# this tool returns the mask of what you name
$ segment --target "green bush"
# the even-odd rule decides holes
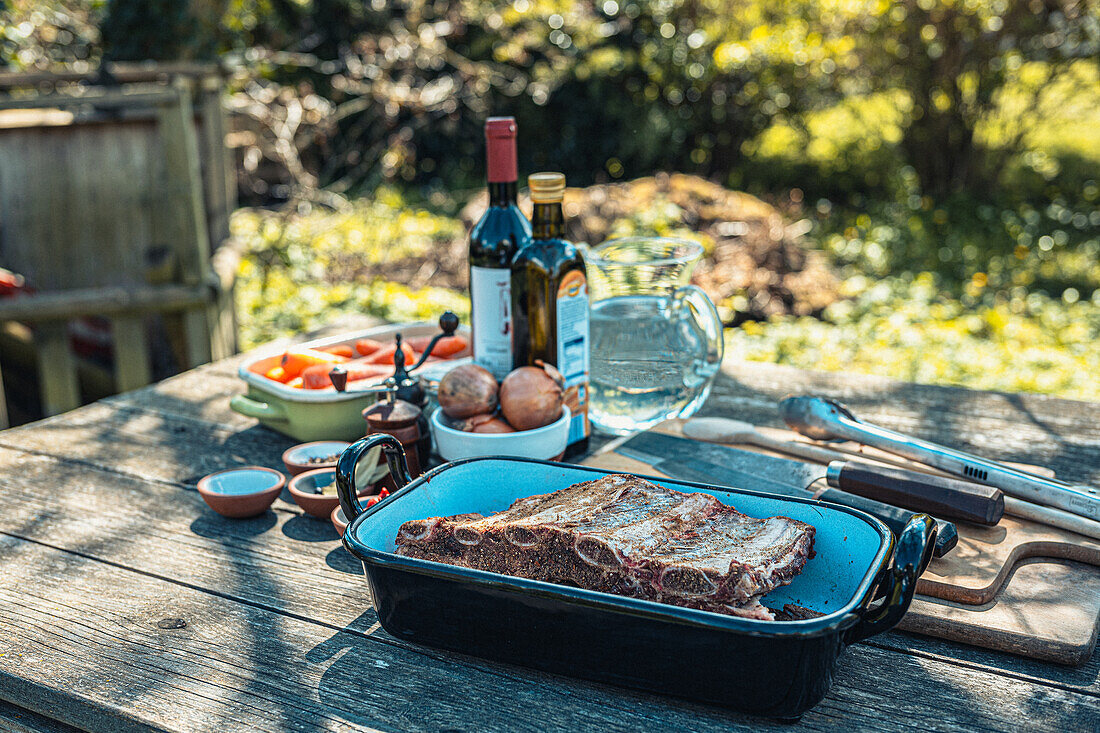
[[[1100,296],[1093,302],[1064,302],[1034,293],[1017,302],[991,302],[974,308],[941,293],[936,277],[925,272],[915,278],[858,279],[848,283],[856,297],[830,306],[824,319],[779,319],[766,323],[749,322],[727,333],[727,354],[735,358],[793,365],[800,368],[867,373],[918,382],[964,386],[977,389],[1040,393],[1100,401],[1100,348]]]
[[[338,213],[317,213],[305,216],[278,214],[256,210],[239,210],[232,219],[231,232],[245,243],[246,253],[241,264],[236,292],[241,346],[248,349],[272,339],[313,330],[342,313],[368,314],[394,321],[435,319],[445,310],[453,310],[467,323],[470,305],[465,295],[447,288],[427,287],[413,289],[370,273],[373,267],[402,260],[423,260],[432,256],[438,244],[462,236],[462,222],[411,207],[395,192],[383,189],[373,201],[361,201],[350,211]]]

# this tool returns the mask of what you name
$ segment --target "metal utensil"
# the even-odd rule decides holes
[[[762,433],[752,423],[721,417],[690,418],[682,424],[682,431],[686,437],[709,442],[733,444],[737,443],[754,445],[778,452],[794,455],[816,462],[826,464],[836,460],[846,460],[850,458],[835,451],[807,444],[773,438]]]
[[[683,426],[684,435],[721,438],[723,442],[746,442],[780,452],[798,455],[819,463],[827,463],[830,468],[823,475],[833,487],[891,505],[928,513],[945,519],[960,520],[989,526],[997,524],[1004,513],[1004,496],[1000,489],[955,478],[921,473],[908,469],[855,460],[830,450],[800,443],[769,438],[748,423],[720,418],[700,418],[687,421]]]
[[[786,441],[773,438],[758,431],[756,427],[746,422],[717,417],[691,418],[684,423],[682,428],[685,435],[694,439],[720,443],[746,443],[824,463],[852,460],[852,456],[838,451],[797,441]],[[1010,496],[1004,496],[1004,513],[1100,540],[1100,522],[1055,508],[1040,505]],[[908,468],[902,460],[876,456],[867,460]],[[917,505],[908,505],[910,509],[925,510]],[[927,468],[932,472],[939,469]]]
[[[927,464],[970,480],[998,487],[1011,496],[1058,508],[1095,520],[1100,520],[1100,491],[1089,486],[1075,485],[1039,476],[961,451],[949,448],[858,420],[847,407],[835,401],[817,397],[787,397],[779,403],[780,415],[789,427],[806,436],[816,440],[842,439],[853,440]]]
[[[617,453],[649,464],[656,470],[669,476],[707,483],[754,489],[778,495],[817,499],[861,510],[879,519],[898,535],[916,513],[833,488],[814,491],[807,487],[826,475],[825,467],[712,444],[702,443],[665,434],[642,432],[615,448]],[[957,530],[952,523],[935,519],[937,530],[934,555],[938,558],[951,550],[957,543]]]

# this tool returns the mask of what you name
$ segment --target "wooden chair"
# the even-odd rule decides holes
[[[70,349],[68,323],[83,316],[109,318],[113,339],[113,390],[124,391],[146,385],[153,379],[150,344],[151,324],[155,315],[178,367],[186,369],[236,352],[232,291],[238,256],[229,240],[228,221],[235,204],[235,175],[224,145],[225,119],[221,104],[222,80],[208,67],[173,73],[167,83],[158,69],[119,74],[132,82],[124,87],[78,87],[76,91],[0,97],[0,266],[26,276],[34,294],[0,300],[0,326],[8,325],[3,345],[14,353],[13,323],[35,348],[43,411],[50,416],[81,404],[77,359]],[[41,83],[41,75],[0,75],[0,89]]]

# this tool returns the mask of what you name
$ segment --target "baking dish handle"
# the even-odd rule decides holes
[[[357,495],[355,471],[360,460],[365,454],[377,446],[381,447],[395,485],[399,489],[411,480],[404,450],[400,442],[392,435],[380,433],[366,436],[344,450],[338,461],[336,469],[336,482],[337,494],[345,516],[349,524],[365,510]]]
[[[261,420],[286,422],[288,418],[282,406],[259,401],[243,394],[237,394],[230,399],[230,408],[236,412],[245,416]]]
[[[885,570],[878,596],[885,596],[881,604],[873,608],[863,608],[858,611],[859,621],[847,631],[847,640],[849,644],[857,642],[891,629],[899,622],[908,609],[915,593],[917,580],[930,561],[936,538],[936,525],[933,519],[925,514],[916,514],[906,525],[897,543],[892,565]]]

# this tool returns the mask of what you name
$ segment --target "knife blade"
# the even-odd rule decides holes
[[[782,465],[800,463],[731,448],[706,444],[662,434],[642,433],[613,449],[619,454],[648,463],[656,470],[669,476],[703,483],[747,488],[787,496],[817,499],[861,510],[879,519],[898,536],[915,513],[833,488],[818,492],[807,487],[823,475],[825,467],[807,464],[807,468]],[[957,530],[952,523],[936,519],[937,534],[934,552],[936,557],[942,557],[957,544]]]
[[[808,488],[817,480],[824,479],[829,486],[890,505],[927,513],[943,519],[960,520],[987,526],[997,525],[1005,512],[1004,493],[999,489],[950,477],[937,476],[863,461],[842,459],[829,462],[828,466],[815,462],[786,458],[780,458],[712,443],[696,443],[688,439],[654,433],[648,433],[631,438],[627,445],[654,455],[667,456],[662,450],[675,448],[682,459],[702,452],[709,462],[742,470],[748,465],[762,469],[754,472],[790,484]],[[664,442],[664,438],[683,442]]]

